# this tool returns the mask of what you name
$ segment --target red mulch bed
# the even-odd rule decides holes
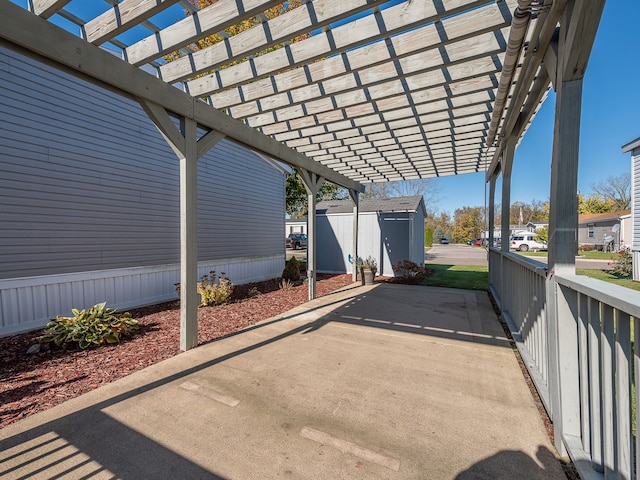
[[[140,328],[134,335],[115,345],[107,345],[85,350],[66,350],[52,348],[48,351],[27,355],[28,347],[37,343],[41,332],[37,331],[0,339],[0,429],[20,419],[49,408],[179,353],[179,309],[174,302],[131,310],[134,317],[139,320]],[[304,285],[296,286],[287,291],[280,290],[277,279],[265,282],[236,286],[230,303],[226,305],[200,308],[198,312],[200,344],[222,337],[294,308],[308,300],[308,287]],[[322,296],[352,283],[351,274],[345,275],[319,275],[315,294]],[[249,297],[248,291],[254,286],[263,294]]]

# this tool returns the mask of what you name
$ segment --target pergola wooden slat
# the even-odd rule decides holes
[[[97,45],[101,44],[145,20],[150,18],[157,13],[177,3],[180,0],[124,0],[116,5],[111,9],[85,24],[85,33],[87,41]]]
[[[289,11],[268,21],[261,22],[256,26],[203,49],[169,63],[160,68],[161,77],[167,81],[172,82],[189,78],[205,71],[212,70],[223,65],[228,64],[252,54],[261,52],[275,45],[333,23],[385,2],[387,0],[351,0],[347,2],[343,0],[325,0],[321,2],[309,2],[298,8]],[[320,4],[320,8],[314,6]]]

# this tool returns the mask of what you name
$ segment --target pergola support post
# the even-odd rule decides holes
[[[307,246],[307,274],[309,293],[309,300],[316,298],[316,205],[316,196],[325,179],[317,174],[303,169],[298,169],[298,173],[307,191],[308,197],[307,233],[308,237]]]
[[[181,116],[178,130],[165,109],[146,100],[140,99],[139,102],[178,157],[180,176],[180,349],[186,351],[198,345],[198,326],[197,311],[199,303],[197,291],[198,274],[197,270],[198,254],[197,225],[197,160],[225,136],[213,130],[198,139],[197,134],[197,124],[194,119]]]
[[[357,265],[358,251],[359,213],[359,192],[354,190],[349,190],[350,197],[354,205],[353,210],[353,238],[352,249],[353,253],[352,255],[354,260],[353,263],[352,281],[355,282],[357,281],[357,276],[358,272]]]
[[[502,252],[509,252],[510,242],[510,202],[511,180],[511,175],[517,138],[511,136],[506,143],[506,147],[502,153],[501,165],[502,179],[502,202],[501,225],[501,248]]]
[[[565,296],[564,291],[555,282],[554,275],[558,273],[575,274],[575,257],[577,250],[576,228],[577,224],[577,187],[579,140],[582,91],[582,78],[560,83],[557,92],[551,174],[548,263],[547,297],[550,334],[550,376],[555,446],[562,456],[566,453],[562,437],[567,434],[580,435],[580,401],[579,392],[576,312],[575,299]]]
[[[488,215],[488,235],[489,247],[493,247],[494,243],[495,223],[495,198],[496,180],[496,176],[492,174],[489,184],[489,195],[488,204],[489,208]]]

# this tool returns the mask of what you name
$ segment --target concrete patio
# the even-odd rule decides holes
[[[372,287],[355,286],[308,303],[288,313],[233,336],[199,347],[0,430],[0,478],[244,479],[565,479],[563,472],[511,348],[485,292],[379,284]]]

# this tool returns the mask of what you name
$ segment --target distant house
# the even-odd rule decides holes
[[[626,153],[631,152],[631,175],[632,183],[631,187],[632,199],[631,213],[632,233],[628,234],[627,245],[631,245],[633,260],[633,279],[640,282],[640,137],[632,141],[622,147],[622,153]]]
[[[578,217],[578,243],[579,247],[597,250],[603,250],[609,245],[614,251],[628,244],[632,236],[631,209],[626,210],[597,214],[580,214]]]
[[[300,233],[307,234],[307,217],[292,219],[293,218],[285,219],[285,237],[292,233]]]
[[[369,256],[374,257],[378,264],[378,275],[393,276],[392,266],[403,260],[410,260],[418,264],[424,264],[424,223],[426,212],[423,196],[410,196],[379,199],[361,199],[359,205],[358,255],[363,259]],[[353,205],[350,200],[322,201],[317,206],[317,271],[331,273],[351,273],[353,267],[348,261],[348,256],[353,253]]]
[[[548,227],[548,222],[531,222],[527,223],[527,230],[532,231],[530,232],[535,232],[542,229],[546,227]]]

